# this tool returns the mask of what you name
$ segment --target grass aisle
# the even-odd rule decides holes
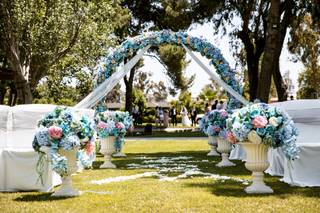
[[[159,177],[148,177],[120,182],[115,182],[97,185],[88,182],[113,177],[133,175],[151,171],[155,172],[161,170],[160,174],[169,177],[175,177],[182,173],[175,171],[164,171],[168,166],[161,167],[157,169],[143,168],[129,169],[128,165],[138,165],[151,166],[168,159],[177,159],[170,162],[171,166],[177,168],[194,165],[202,172],[222,175],[236,178],[249,179],[251,175],[245,168],[242,162],[236,161],[237,167],[220,169],[213,165],[218,162],[218,158],[207,157],[208,147],[205,140],[195,140],[149,141],[141,140],[127,142],[125,152],[129,157],[112,161],[119,167],[117,169],[105,170],[97,169],[102,162],[102,157],[98,155],[98,161],[94,163],[94,168],[73,177],[75,187],[81,190],[106,191],[112,193],[103,195],[85,192],[82,196],[74,198],[56,198],[50,197],[50,193],[30,192],[6,193],[0,193],[0,213],[13,212],[120,212],[245,212],[317,212],[320,208],[320,188],[304,188],[292,187],[279,181],[276,177],[266,176],[266,183],[272,187],[275,193],[271,195],[247,195],[243,190],[246,186],[240,182],[232,180],[217,180],[200,176],[191,177],[174,181],[160,181]],[[181,156],[185,157],[177,160]]]

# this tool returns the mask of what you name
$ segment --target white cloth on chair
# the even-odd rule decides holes
[[[36,167],[38,159],[38,153],[33,150],[32,143],[38,120],[42,118],[47,113],[52,111],[56,107],[55,105],[35,104],[28,105],[20,105],[12,107],[0,106],[0,185],[0,191],[50,191],[55,186],[61,184],[61,177],[54,172],[50,168],[49,162],[44,162],[44,177],[43,175],[44,186],[38,180],[38,174],[36,171]],[[77,111],[88,116],[92,120],[94,116],[94,111],[89,109],[74,109]]]
[[[320,186],[320,166],[319,161],[320,163],[320,100],[297,100],[295,101],[291,101],[276,103],[275,105],[279,106],[285,109],[295,122],[295,124],[299,131],[299,135],[297,139],[297,144],[300,150],[299,159],[290,162],[285,157],[283,153],[280,149],[272,149],[269,153],[269,157],[270,167],[265,171],[269,174],[283,176],[281,180],[289,184],[299,186]]]

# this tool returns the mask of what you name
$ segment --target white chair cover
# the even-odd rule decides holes
[[[55,186],[61,184],[60,176],[51,170],[48,162],[45,162],[45,168],[43,180],[44,180],[44,186],[38,180],[38,175],[36,171],[36,166],[38,159],[38,153],[35,152],[32,147],[32,143],[37,123],[45,114],[52,111],[56,107],[55,105],[35,104],[31,104],[29,105],[19,105],[14,107],[0,106],[0,124],[1,128],[0,147],[0,191],[31,191],[35,190],[40,191],[50,191]],[[88,109],[74,109],[77,111],[90,117],[90,119],[94,119],[94,110]],[[2,133],[6,136],[6,137],[2,137]]]

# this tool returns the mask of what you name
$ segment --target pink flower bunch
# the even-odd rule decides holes
[[[121,122],[117,122],[115,125],[115,126],[117,129],[121,129],[125,128],[125,125]]]
[[[229,142],[233,144],[235,144],[237,142],[235,137],[232,132],[233,131],[227,130],[226,133],[226,137]]]
[[[253,124],[255,128],[264,128],[268,123],[268,121],[266,117],[260,115],[256,117],[255,117],[252,122],[252,124]]]
[[[57,126],[50,126],[48,129],[49,134],[52,139],[60,139],[62,137],[63,131],[61,127]]]
[[[106,123],[101,121],[101,122],[98,123],[97,128],[102,129],[103,129],[107,128],[107,124]]]
[[[94,142],[90,142],[88,143],[87,144],[86,149],[86,153],[89,155],[94,152],[95,148],[95,143]]]
[[[221,117],[224,118],[228,117],[228,112],[224,110],[221,110],[220,113]]]

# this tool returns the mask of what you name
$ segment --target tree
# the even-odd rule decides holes
[[[107,94],[106,98],[106,102],[113,103],[113,102],[120,103],[121,101],[122,93],[121,89],[121,85],[119,84],[118,84]]]
[[[192,86],[193,82],[195,78],[195,75],[193,75],[189,78],[185,77],[184,74],[185,69],[187,66],[189,62],[186,61],[186,54],[185,50],[181,47],[173,45],[161,45],[159,48],[158,52],[160,57],[160,59],[166,66],[166,73],[169,77],[171,81],[173,86],[174,87],[169,89],[172,96],[176,95],[177,91],[177,90],[181,90],[183,92],[185,91]]]
[[[80,70],[76,68],[74,70],[70,65],[68,69],[63,69],[59,68],[60,72],[55,69],[50,69],[45,77],[41,79],[41,83],[36,87],[34,94],[34,102],[37,103],[57,104],[62,105],[73,106],[81,100],[91,91],[92,87],[92,76],[91,72],[87,69],[82,69]]]
[[[110,35],[114,28],[122,24],[123,16],[126,12],[119,6],[117,1],[112,2],[107,0],[99,1],[92,1],[58,0],[54,1],[36,0],[22,1],[24,0],[2,0],[0,3],[0,47],[9,63],[9,66],[13,73],[13,78],[18,95],[19,103],[32,103],[32,95],[39,81],[42,77],[46,76],[49,70],[62,63],[78,65],[80,67],[86,66],[90,67],[96,63],[97,58],[106,53],[106,47],[114,42]]]
[[[134,77],[134,88],[138,89],[144,92],[149,93],[147,92],[150,87],[151,83],[151,79],[152,73],[148,72],[145,72],[139,69]]]
[[[243,57],[242,44],[245,51],[245,60],[248,72],[250,100],[258,98],[267,103],[268,100],[271,82],[271,76],[273,76],[277,90],[279,100],[286,100],[285,88],[279,68],[279,59],[283,45],[285,36],[288,29],[295,30],[294,23],[300,23],[300,16],[310,9],[315,9],[317,0],[310,1],[304,0],[300,1],[288,0],[267,0],[245,1],[225,0],[218,6],[216,14],[213,19],[216,28],[227,34],[227,26],[231,26],[231,30],[229,34],[232,39],[234,52],[239,58]],[[241,18],[241,27],[237,28],[233,22],[235,17]]]
[[[143,91],[134,88],[133,91],[133,106],[137,106],[138,107],[140,112],[144,112],[145,109],[147,105],[147,101],[145,96],[143,92]]]
[[[298,79],[299,85],[298,98],[317,98],[320,94],[320,31],[320,20],[315,18],[310,14],[306,14],[303,18],[301,23],[297,24],[295,32],[291,32],[291,39],[288,44],[289,51],[295,55],[295,60],[299,60],[303,63],[305,67],[304,71],[300,74]]]
[[[184,106],[186,107],[189,112],[191,109],[192,103],[192,99],[191,92],[187,91],[182,91],[184,92],[181,92],[178,98],[179,102],[181,106],[179,107],[182,108]],[[181,109],[177,109],[180,110],[181,110]]]
[[[154,100],[159,102],[167,99],[168,95],[167,87],[165,85],[163,81],[159,81],[158,83],[152,81],[148,89],[147,88],[147,93],[150,93],[154,99]]]

